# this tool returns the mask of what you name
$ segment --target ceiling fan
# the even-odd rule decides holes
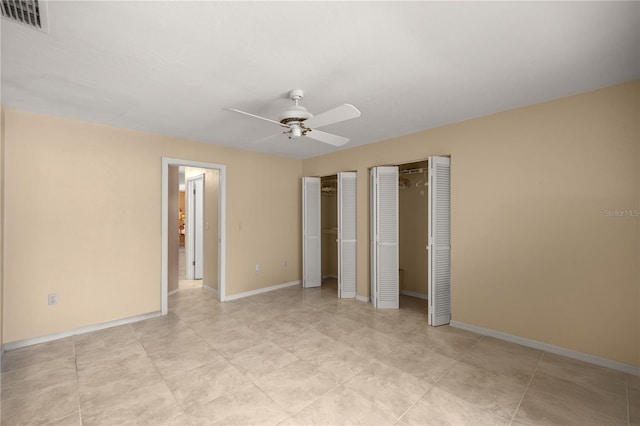
[[[335,146],[341,146],[349,142],[348,138],[320,131],[317,128],[327,125],[336,123],[359,117],[361,114],[359,110],[350,104],[345,104],[314,116],[297,103],[303,98],[303,90],[299,89],[294,89],[289,92],[289,98],[296,103],[291,106],[281,114],[278,121],[267,118],[232,108],[227,108],[228,110],[256,118],[276,124],[287,129],[283,133],[287,135],[290,139],[296,139],[304,136],[325,143]]]

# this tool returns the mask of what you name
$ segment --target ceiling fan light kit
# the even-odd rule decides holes
[[[298,138],[302,136],[303,134],[302,130],[299,124],[292,124],[290,127],[289,138]]]
[[[341,146],[350,141],[347,138],[316,130],[319,127],[340,122],[359,117],[361,114],[359,110],[352,105],[346,104],[337,107],[315,116],[297,103],[305,96],[303,90],[299,89],[294,89],[289,92],[290,99],[296,103],[291,106],[281,114],[278,121],[273,120],[236,109],[228,108],[228,110],[276,124],[287,129],[284,133],[291,139],[297,139],[304,136],[325,143],[335,146]]]

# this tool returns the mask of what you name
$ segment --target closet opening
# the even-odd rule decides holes
[[[321,192],[321,260],[322,288],[336,293],[336,297],[338,297],[338,200],[337,174],[328,176],[321,177],[320,194]]]
[[[426,313],[428,308],[428,264],[427,260],[428,232],[428,209],[429,205],[428,188],[429,183],[428,170],[428,160],[421,161],[398,165],[398,209],[399,231],[398,247],[399,257],[399,309],[408,309]]]
[[[451,208],[450,157],[434,156],[425,160],[398,165],[371,167],[370,172],[370,253],[371,301],[375,308],[396,309],[403,307],[417,310],[427,315],[428,324],[434,326],[448,324],[451,317],[451,291],[450,287],[451,229],[450,212]]]
[[[303,288],[320,287],[326,289],[329,296],[333,291],[338,298],[356,298],[357,260],[357,172],[347,171],[324,177],[303,177],[302,182],[303,201],[302,205],[303,227]]]

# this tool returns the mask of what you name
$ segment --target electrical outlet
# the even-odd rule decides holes
[[[260,266],[261,265],[257,264],[255,266],[255,271],[256,273],[260,272]]]
[[[284,260],[282,264],[283,268],[286,268],[288,263],[287,264],[287,260]]]
[[[57,293],[53,293],[48,295],[48,305],[56,305],[58,302],[58,297]]]

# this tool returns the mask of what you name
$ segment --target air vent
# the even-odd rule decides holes
[[[0,0],[0,7],[2,15],[2,18],[28,26],[41,31],[48,32],[48,24],[46,12],[46,2],[37,0]]]

